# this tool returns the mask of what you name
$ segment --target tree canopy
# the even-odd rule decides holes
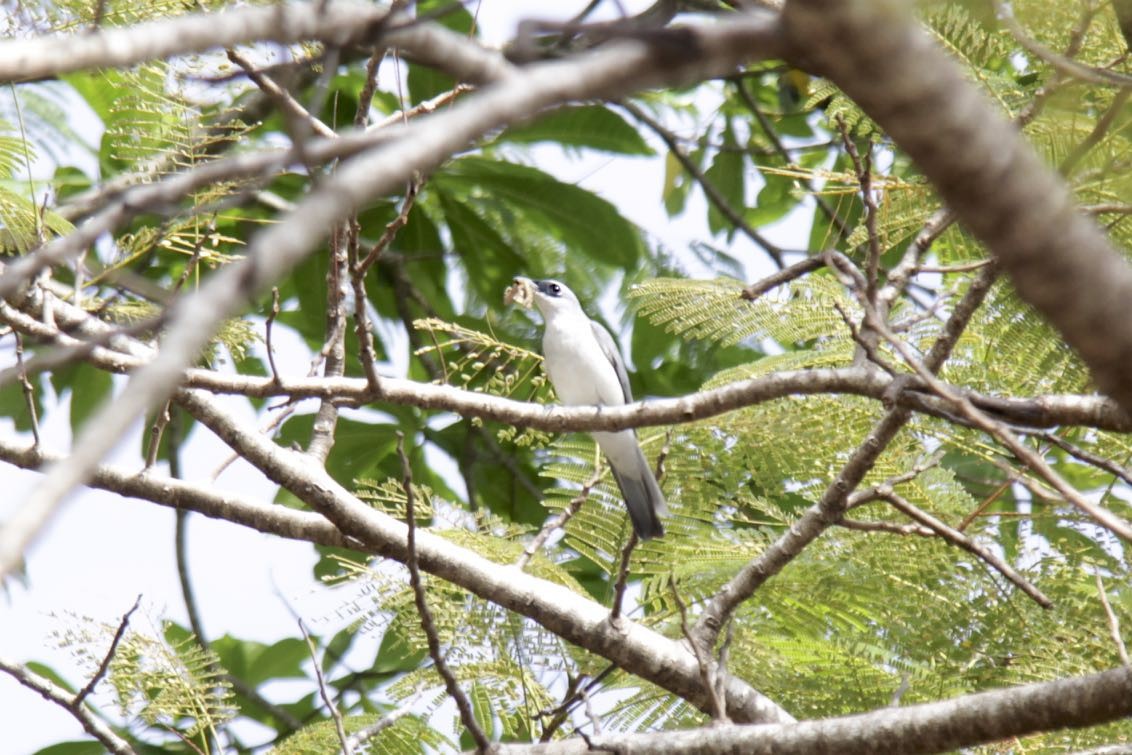
[[[0,62],[12,106],[0,113],[0,406],[0,461],[44,474],[26,496],[7,503],[0,529],[0,574],[12,592],[36,590],[36,542],[95,488],[175,511],[180,594],[143,597],[184,604],[187,621],[151,615],[145,601],[87,618],[62,605],[55,643],[74,654],[73,669],[11,656],[0,639],[0,672],[72,714],[89,736],[43,752],[584,752],[592,748],[655,752],[1064,752],[1132,742],[1132,673],[1123,637],[1131,619],[1132,272],[1129,2],[818,0],[577,4],[576,15],[548,22],[534,3],[504,46],[484,43],[492,2],[23,3],[7,20]],[[314,574],[349,619],[328,627],[302,611],[272,639],[207,632],[197,601],[185,522],[197,514],[314,548]],[[502,299],[516,276],[563,279],[620,344],[638,402],[622,407],[559,407],[541,366],[539,317]],[[611,475],[588,431],[634,428],[672,509],[663,538],[637,543]],[[555,169],[595,154],[612,166],[663,160],[663,181],[626,190],[703,233],[686,245],[629,219],[626,208]],[[92,532],[106,551],[169,533]],[[216,441],[211,476],[186,470],[205,437]],[[229,464],[271,485],[266,497],[222,472]],[[130,464],[107,457],[141,423]],[[74,441],[41,430],[60,417]]]

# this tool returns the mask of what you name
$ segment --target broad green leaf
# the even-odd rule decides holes
[[[629,268],[635,266],[644,248],[639,231],[621,215],[612,204],[587,190],[565,183],[533,167],[470,156],[458,159],[433,176],[433,182],[467,201],[502,207],[535,223],[541,224],[546,234],[560,242],[568,254],[580,253],[598,263]]]
[[[738,213],[742,213],[745,206],[745,158],[742,152],[738,151],[736,142],[730,126],[724,130],[723,148],[715,154],[711,165],[705,172],[705,178],[720,194],[730,207]],[[726,231],[729,239],[736,231],[732,222],[726,218],[714,203],[709,202],[708,211],[708,226],[714,235]]]
[[[244,640],[228,635],[212,640],[211,647],[217,654],[221,663],[228,672],[255,686],[272,679],[285,678],[300,678],[305,676],[302,666],[310,657],[309,649],[303,640],[295,637],[285,638],[271,645],[249,640]]]
[[[488,301],[496,300],[517,274],[526,273],[523,257],[486,221],[477,214],[474,207],[460,201],[440,189],[438,195],[455,251],[467,260],[475,262],[469,268],[468,281],[482,298]]]
[[[601,105],[565,106],[539,117],[531,123],[510,127],[499,136],[498,140],[522,143],[550,142],[569,147],[582,147],[629,155],[651,155],[656,154],[637,130],[618,114]]]

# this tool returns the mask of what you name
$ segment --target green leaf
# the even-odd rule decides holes
[[[743,214],[748,223],[755,227],[759,227],[775,221],[782,218],[797,206],[799,199],[794,190],[793,180],[783,176],[763,173],[765,182],[753,206],[746,209]]]
[[[498,140],[522,143],[553,142],[563,146],[587,148],[629,155],[652,155],[656,153],[642,137],[639,131],[618,114],[601,105],[564,106],[540,117],[532,123],[510,127],[499,136]]]
[[[340,416],[337,423],[334,445],[327,459],[326,466],[327,472],[343,486],[352,487],[356,479],[363,478],[381,479],[400,473],[400,462],[395,453],[397,428],[387,424],[372,424]],[[309,443],[313,426],[314,414],[294,416],[283,424],[276,441],[283,447],[291,447],[294,443],[303,448]]]
[[[113,376],[105,371],[97,369],[85,363],[78,363],[58,370],[51,374],[52,383],[58,393],[62,395],[69,390],[71,395],[70,416],[72,427],[80,428],[111,394],[113,383]]]
[[[666,154],[665,167],[665,176],[662,191],[662,196],[666,212],[671,217],[681,214],[685,209],[692,182],[686,172],[683,165],[674,152],[670,151]]]
[[[536,168],[478,157],[464,157],[453,162],[433,177],[432,181],[466,201],[505,206],[509,211],[523,216],[531,222],[541,224],[547,234],[561,242],[570,254],[581,253],[595,262],[629,268],[635,265],[644,250],[639,230],[624,218],[612,204],[589,191],[563,182]]]
[[[77,693],[78,689],[62,676],[53,668],[43,663],[36,661],[30,661],[25,664],[28,670],[49,680],[60,687],[73,693]]]
[[[484,299],[490,301],[498,298],[515,276],[525,271],[524,260],[498,232],[476,213],[474,207],[467,205],[440,189],[437,193],[451,235],[454,249],[463,257],[476,260],[474,270],[469,271],[468,281]]]
[[[55,744],[36,751],[35,755],[102,755],[105,751],[104,747],[96,741],[73,741]]]
[[[21,432],[29,432],[32,427],[32,416],[29,410],[27,398],[21,386],[18,381],[13,381],[0,387],[0,416],[12,419],[17,430]],[[44,408],[42,398],[43,391],[37,388],[33,393],[33,400],[37,417],[43,417]],[[29,376],[29,380],[34,387],[38,386],[39,381],[38,376]]]
[[[717,152],[710,167],[705,171],[705,179],[714,186],[729,205],[737,212],[742,213],[745,207],[745,155],[736,149],[737,144],[729,124],[724,133],[723,145],[726,149]],[[708,213],[708,226],[714,235],[726,230],[729,238],[733,235],[736,229],[731,221],[727,219],[714,203],[709,202]]]
[[[298,638],[287,638],[270,645],[226,635],[213,641],[210,646],[217,654],[221,663],[228,672],[255,686],[272,679],[285,678],[306,678],[301,664],[309,659],[309,650],[305,642]]]
[[[394,621],[385,633],[383,637],[371,670],[375,673],[385,675],[408,672],[418,667],[427,654],[426,650],[414,646],[403,633],[403,625]]]

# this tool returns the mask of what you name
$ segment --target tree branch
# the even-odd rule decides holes
[[[790,0],[781,18],[793,48],[787,59],[831,79],[869,114],[917,164],[960,220],[984,242],[1010,276],[1021,297],[1046,316],[1087,363],[1098,386],[1127,409],[1132,408],[1132,324],[1126,316],[1126,303],[1132,299],[1132,268],[1091,219],[1078,211],[1062,178],[1040,160],[1015,127],[914,22],[909,5],[893,0],[873,0],[848,3],[837,0]],[[961,151],[943,146],[963,144]]]
[[[964,534],[917,507],[898,494],[889,486],[879,486],[873,495],[875,499],[883,500],[899,511],[953,545],[978,557],[1001,574],[1043,608],[1048,609],[1054,607],[1052,601],[1008,564],[991,551],[975,542]]]
[[[859,484],[910,417],[910,410],[897,403],[911,377],[901,374],[891,381],[883,399],[891,407],[880,421],[876,423],[862,444],[855,449],[840,472],[823,493],[818,502],[805,511],[796,522],[761,554],[747,564],[709,600],[692,633],[703,647],[712,647],[723,624],[733,611],[768,579],[775,575],[827,529],[840,521],[848,505],[848,497]],[[962,332],[988,292],[996,274],[992,267],[982,268],[945,323],[943,332],[933,345],[923,364],[930,377],[942,367]],[[864,296],[864,282],[860,273],[841,256],[828,255],[828,265],[847,274],[856,274],[852,284],[868,311],[876,313]]]
[[[82,726],[84,730],[100,742],[108,751],[117,755],[135,755],[135,751],[128,742],[120,737],[104,723],[78,701],[72,698],[70,692],[46,678],[39,675],[17,662],[0,657],[0,670],[10,675],[23,686],[36,692],[43,698],[68,710]]]
[[[755,755],[810,755],[835,752],[839,755],[870,755],[877,752],[930,753],[956,750],[1039,732],[1101,724],[1132,714],[1132,670],[1121,668],[1090,675],[971,694],[945,701],[900,707],[889,707],[863,714],[788,724],[753,726],[716,726],[679,731],[591,736],[588,743],[577,738],[536,745],[502,745],[498,755],[585,755],[594,751],[719,755],[726,752],[741,752]]]

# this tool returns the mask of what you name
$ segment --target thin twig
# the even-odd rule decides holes
[[[599,736],[602,732],[601,722],[593,707],[591,697],[587,689],[584,687],[577,691],[583,702],[586,715],[593,727],[593,733]]]
[[[286,117],[305,124],[310,131],[325,138],[337,138],[337,133],[310,112],[287,91],[274,81],[267,72],[261,71],[246,58],[234,49],[228,49],[227,57],[242,69],[247,77],[262,91],[273,100]]]
[[[167,401],[162,407],[150,428],[150,435],[146,452],[145,469],[149,470],[156,464],[159,453],[160,445],[164,431],[170,420],[170,413],[171,401]]]
[[[837,524],[837,526],[847,529],[865,532],[879,532],[907,536],[912,535],[920,537],[933,537],[937,534],[930,528],[914,524],[898,524],[893,522],[879,521],[868,521],[846,518],[842,518]]]
[[[475,742],[477,751],[482,754],[490,750],[491,744],[476,720],[470,703],[441,653],[437,629],[427,602],[425,590],[421,578],[416,550],[416,528],[411,466],[404,445],[404,435],[397,432],[397,449],[402,465],[402,488],[406,498],[407,545],[406,565],[409,571],[410,582],[422,628],[426,637],[429,653],[450,697],[454,700],[463,723]]]
[[[347,737],[346,745],[352,749],[358,747],[373,738],[405,716],[412,712],[412,705],[405,704],[382,716],[379,720]]]
[[[283,385],[275,362],[273,342],[273,325],[280,311],[280,293],[278,287],[272,287],[272,306],[265,323],[265,346],[273,381],[276,385]]]
[[[741,99],[755,117],[764,134],[771,143],[774,151],[787,163],[793,162],[788,150],[783,143],[773,125],[757,102],[747,89],[744,78],[736,76],[733,80]],[[849,236],[850,230],[834,209],[829,204],[815,189],[811,181],[805,178],[797,178],[798,183],[809,192],[814,199],[817,206],[829,220],[841,238]]]
[[[670,577],[670,588],[679,611],[682,631],[694,654],[699,665],[702,683],[709,700],[713,721],[721,723],[728,723],[730,719],[727,715],[725,706],[719,695],[711,665],[711,661],[706,652],[696,640],[688,623],[687,606],[679,593],[676,577],[674,573]]]
[[[106,673],[127,628],[132,615],[139,607],[143,595],[139,594],[132,606],[122,617],[108,649],[104,655],[95,674],[76,696],[70,705],[75,708],[79,707],[83,702],[93,691],[95,687]]]
[[[1050,49],[1028,35],[1002,0],[996,0],[994,4],[999,18],[1023,48],[1046,62],[1061,74],[1088,83],[1122,87],[1127,88],[1132,87],[1132,77],[1102,68],[1085,65]]]
[[[765,251],[778,268],[785,267],[784,250],[772,242],[748,223],[739,211],[735,209],[727,199],[688,155],[673,133],[632,102],[622,100],[619,105],[637,120],[645,125],[657,134],[689,175],[700,185],[710,203],[735,227]]]
[[[862,158],[843,118],[838,115],[837,122],[846,152],[849,156],[857,176],[865,212],[865,221],[868,245],[865,296],[871,305],[877,307],[877,295],[879,264],[882,251],[877,230],[877,222],[878,206],[872,190],[872,155],[871,148]]]
[[[982,268],[992,263],[992,260],[985,259],[972,262],[949,265],[918,265],[914,267],[913,274],[928,273],[948,274],[974,271]]]
[[[1094,147],[1101,142],[1111,130],[1117,118],[1124,110],[1129,98],[1132,93],[1132,89],[1125,88],[1117,92],[1109,106],[1097,121],[1092,130],[1059,165],[1059,171],[1065,175],[1069,175],[1084,156]]]
[[[747,286],[741,293],[741,298],[752,301],[780,285],[790,282],[826,265],[827,261],[825,254],[816,254],[785,267],[766,277]]]
[[[715,676],[716,694],[720,702],[720,709],[726,712],[726,689],[727,667],[730,649],[734,636],[734,619],[729,617],[724,640],[719,650]]]
[[[988,495],[969,513],[964,518],[956,528],[962,532],[992,504],[1006,492],[1011,486],[1013,479],[1008,479],[1000,484]]]
[[[326,684],[322,671],[315,644],[301,618],[297,618],[298,625],[310,652],[320,696],[327,707],[335,723],[335,729],[344,755],[352,755],[352,748],[346,732],[342,715],[334,703]]]
[[[628,579],[631,555],[638,542],[638,538],[635,531],[631,531],[628,539],[622,551],[614,587],[613,601],[610,613],[610,620],[615,626],[619,625]]]
[[[27,376],[23,358],[24,348],[22,335],[18,330],[15,334],[16,343],[15,350],[19,380],[28,410],[30,427],[32,433],[35,446],[39,446],[41,442],[39,427],[38,416],[35,399],[35,390]]]
[[[549,741],[553,735],[569,718],[571,707],[577,698],[580,687],[588,678],[586,674],[572,675],[567,672],[567,688],[563,696],[563,702],[554,709],[543,709],[536,712],[535,716],[540,719],[551,717],[550,722],[544,725],[539,741],[544,743]]]
[[[353,274],[363,278],[368,270],[382,255],[408,220],[421,186],[421,180],[413,179],[407,185],[404,199],[397,217],[387,224],[381,236],[368,251],[362,261],[355,266]]]
[[[347,327],[343,287],[349,275],[348,251],[350,230],[348,222],[344,221],[335,226],[331,234],[329,263],[325,283],[327,293],[325,342],[320,352],[324,357],[323,376],[329,378],[340,377],[345,374],[346,351],[345,344]],[[322,397],[313,422],[310,441],[307,446],[306,453],[324,464],[334,444],[339,412],[337,404],[332,397]]]
[[[364,83],[358,97],[358,103],[354,119],[354,126],[359,129],[363,129],[367,126],[369,118],[369,112],[372,105],[373,98],[377,90],[377,78],[380,65],[387,50],[383,47],[378,47],[371,55],[366,64],[366,74]]]
[[[887,502],[894,508],[920,524],[930,529],[937,535],[951,544],[976,556],[1000,573],[1042,607],[1048,609],[1053,607],[1052,601],[1009,565],[988,549],[978,544],[959,531],[919,508],[886,486],[882,486],[877,492],[877,499]]]
[[[524,569],[530,560],[542,547],[551,534],[556,530],[565,527],[566,523],[577,513],[588,498],[593,487],[600,481],[602,471],[600,467],[583,485],[577,496],[557,515],[546,522],[520,555],[514,564],[520,569]]]
[[[849,331],[851,338],[858,348],[854,357],[854,365],[864,365],[864,360],[884,370],[888,375],[895,377],[897,373],[896,368],[887,361],[879,352],[875,334],[871,337],[853,321],[849,313],[840,302],[834,301],[833,306]]]
[[[1062,438],[1056,432],[1043,432],[1039,433],[1027,433],[1056,446],[1080,461],[1098,468],[1115,476],[1126,483],[1132,485],[1132,471],[1125,467],[1111,460],[1092,453]]]
[[[1108,599],[1101,575],[1098,570],[1095,576],[1098,594],[1107,619],[1108,626],[1119,656],[1123,665],[1127,666],[1131,665],[1128,652],[1120,631],[1120,623]]]

